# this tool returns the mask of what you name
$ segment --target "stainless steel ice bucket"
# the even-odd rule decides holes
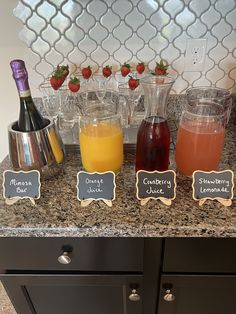
[[[40,130],[28,132],[23,132],[17,131],[17,121],[10,124],[8,128],[9,148],[9,154],[13,169],[17,171],[22,170],[26,171],[33,170],[39,170],[41,174],[41,179],[46,179],[51,177],[59,173],[64,163],[65,159],[65,153],[63,144],[54,122],[50,120],[47,126]]]

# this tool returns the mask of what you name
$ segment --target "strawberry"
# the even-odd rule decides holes
[[[63,83],[63,79],[59,77],[58,77],[55,75],[53,75],[50,79],[50,83],[51,85],[54,90],[58,90],[61,86]]]
[[[68,65],[66,66],[60,66],[58,65],[56,69],[53,73],[51,78],[50,79],[50,83],[53,88],[54,89],[56,90],[60,88],[69,73],[69,69]]]
[[[68,87],[73,93],[74,91],[74,93],[79,91],[80,87],[80,81],[76,76],[72,78],[71,76],[69,83],[68,82]]]
[[[82,75],[84,79],[89,79],[92,74],[91,67],[89,66],[82,68]]]
[[[138,63],[136,67],[136,71],[140,74],[142,74],[144,72],[145,68],[145,66],[143,62],[139,62],[141,63]]]
[[[123,77],[125,77],[129,74],[131,70],[131,66],[127,63],[125,63],[121,66],[121,70],[120,70]]]
[[[163,59],[161,59],[159,64],[157,61],[155,69],[155,74],[158,75],[165,75],[169,74],[167,72],[167,70],[169,66],[167,63],[165,65]]]
[[[129,88],[132,90],[136,89],[139,85],[139,79],[135,79],[134,77],[130,76],[130,78],[128,82]]]
[[[104,66],[102,70],[103,76],[107,78],[108,77],[112,74],[112,73],[111,69],[112,71],[112,66],[106,65],[105,68]]]

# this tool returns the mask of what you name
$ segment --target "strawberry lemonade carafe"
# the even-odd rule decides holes
[[[162,171],[168,170],[169,163],[170,133],[167,121],[167,112],[166,114],[167,99],[175,79],[168,76],[157,76],[151,75],[140,80],[144,93],[144,100],[146,111],[145,116],[139,128],[137,136],[136,157],[136,172],[140,170],[153,171],[155,170]]]

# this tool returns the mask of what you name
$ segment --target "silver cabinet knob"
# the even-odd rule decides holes
[[[129,296],[129,300],[135,302],[139,301],[140,299],[140,295],[138,294],[136,289],[132,289],[131,292],[131,294]]]
[[[165,301],[170,302],[174,301],[175,299],[175,297],[173,293],[172,294],[170,289],[166,289],[165,294],[163,298]]]
[[[69,257],[69,253],[67,252],[63,252],[63,254],[58,257],[58,262],[62,264],[70,264],[71,262],[71,258]]]

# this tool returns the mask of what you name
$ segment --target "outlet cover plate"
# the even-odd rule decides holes
[[[205,60],[206,53],[207,39],[188,39],[187,42],[185,56],[185,71],[192,72],[197,72],[202,71],[204,70]]]

